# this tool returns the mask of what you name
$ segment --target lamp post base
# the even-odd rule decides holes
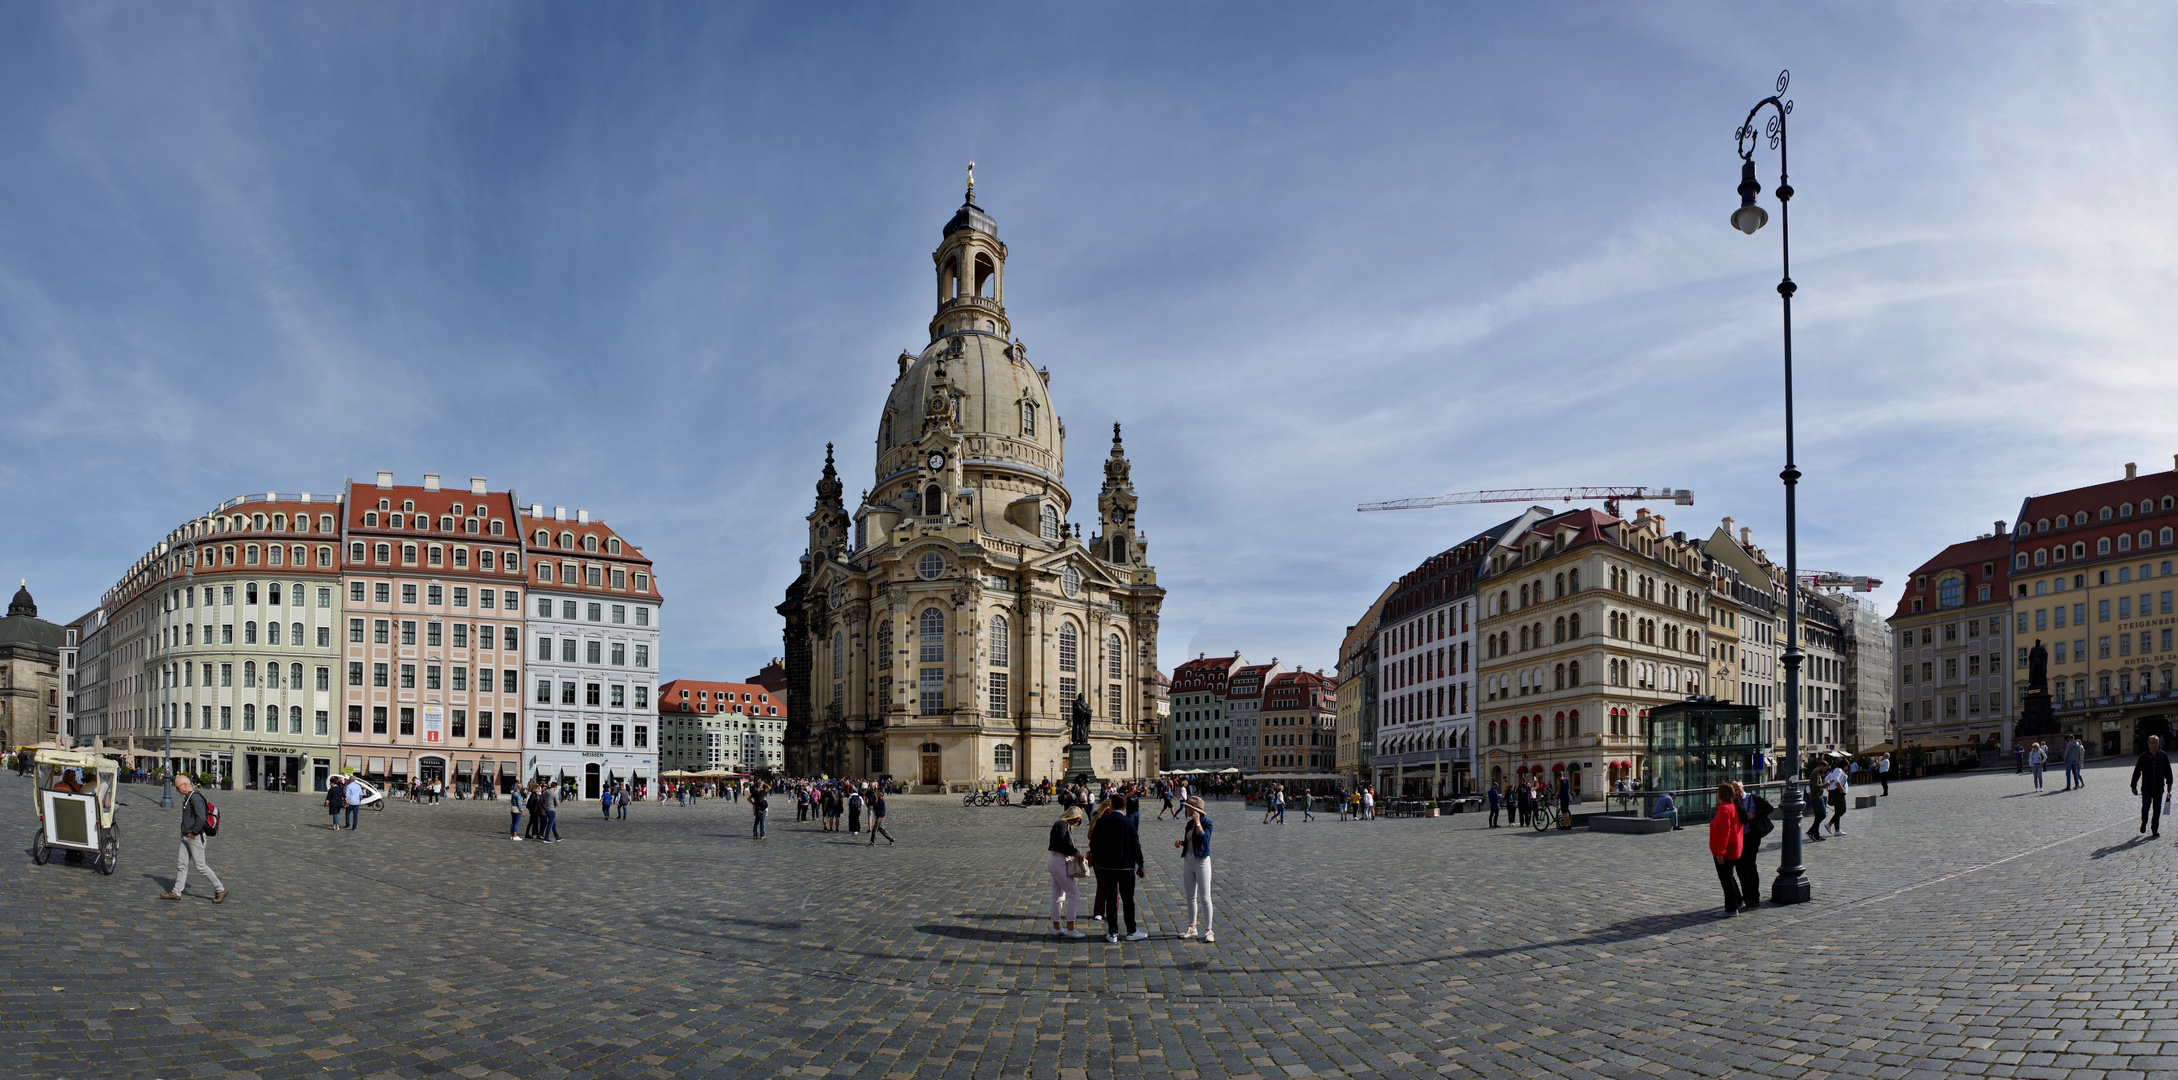
[[[1789,872],[1781,870],[1773,881],[1771,900],[1773,904],[1781,906],[1809,902],[1812,897],[1812,888],[1803,868],[1794,868]]]

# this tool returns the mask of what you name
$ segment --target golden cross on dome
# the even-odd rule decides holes
[[[971,192],[975,186],[974,171],[975,163],[972,160],[967,167],[967,187]]]

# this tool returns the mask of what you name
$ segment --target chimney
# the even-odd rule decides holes
[[[2125,479],[2132,480],[2137,478],[2137,463],[2126,463],[2125,468]]]
[[[566,508],[563,506],[554,506],[553,520],[562,522],[566,521]]]
[[[1994,535],[2001,537],[2008,535],[2006,531],[2006,522],[2002,520],[1997,520],[1994,524]]]
[[[1723,530],[1728,536],[1731,534],[1734,524],[1734,518],[1727,516],[1722,519],[1722,524]]]
[[[440,488],[440,474],[425,473],[424,476],[424,489],[428,491],[438,491]]]
[[[1751,538],[1751,527],[1741,527],[1739,531],[1740,533],[1740,541],[1743,547],[1752,547]]]
[[[378,470],[376,476],[376,487],[383,489],[390,489],[393,485],[393,472],[386,470]]]
[[[478,476],[470,478],[470,492],[475,495],[483,495],[487,494],[487,487],[486,478]]]
[[[577,509],[577,522],[583,524],[590,524],[590,519],[589,514],[586,509]]]
[[[543,515],[543,508],[541,504],[532,504],[529,509],[529,515],[533,518],[541,519]]]

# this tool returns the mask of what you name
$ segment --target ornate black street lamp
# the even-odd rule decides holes
[[[1789,200],[1794,192],[1789,183],[1786,123],[1794,105],[1782,97],[1789,85],[1789,70],[1778,75],[1775,93],[1756,103],[1737,132],[1737,149],[1742,162],[1739,190],[1742,205],[1730,216],[1733,227],[1751,236],[1768,222],[1767,212],[1755,202],[1761,189],[1752,160],[1758,138],[1766,135],[1769,147],[1780,152],[1778,197],[1783,253],[1783,275],[1777,289],[1783,304],[1785,465],[1780,475],[1784,486],[1787,573],[1786,648],[1782,657],[1787,683],[1785,694],[1788,774],[1781,808],[1785,831],[1781,863],[1772,887],[1773,904],[1793,904],[1810,900],[1811,886],[1805,871],[1800,826],[1803,809],[1800,774],[1800,669],[1803,659],[1799,645],[1796,510],[1796,486],[1801,474],[1794,462],[1791,313],[1791,300],[1797,289],[1790,276]],[[1758,134],[1754,121],[1766,106],[1775,112]]]

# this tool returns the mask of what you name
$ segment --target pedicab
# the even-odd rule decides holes
[[[34,863],[43,865],[50,861],[55,850],[68,852],[71,859],[90,854],[99,873],[110,876],[116,870],[119,847],[114,808],[118,764],[95,755],[40,749],[33,765],[34,799],[40,822],[31,850]]]

